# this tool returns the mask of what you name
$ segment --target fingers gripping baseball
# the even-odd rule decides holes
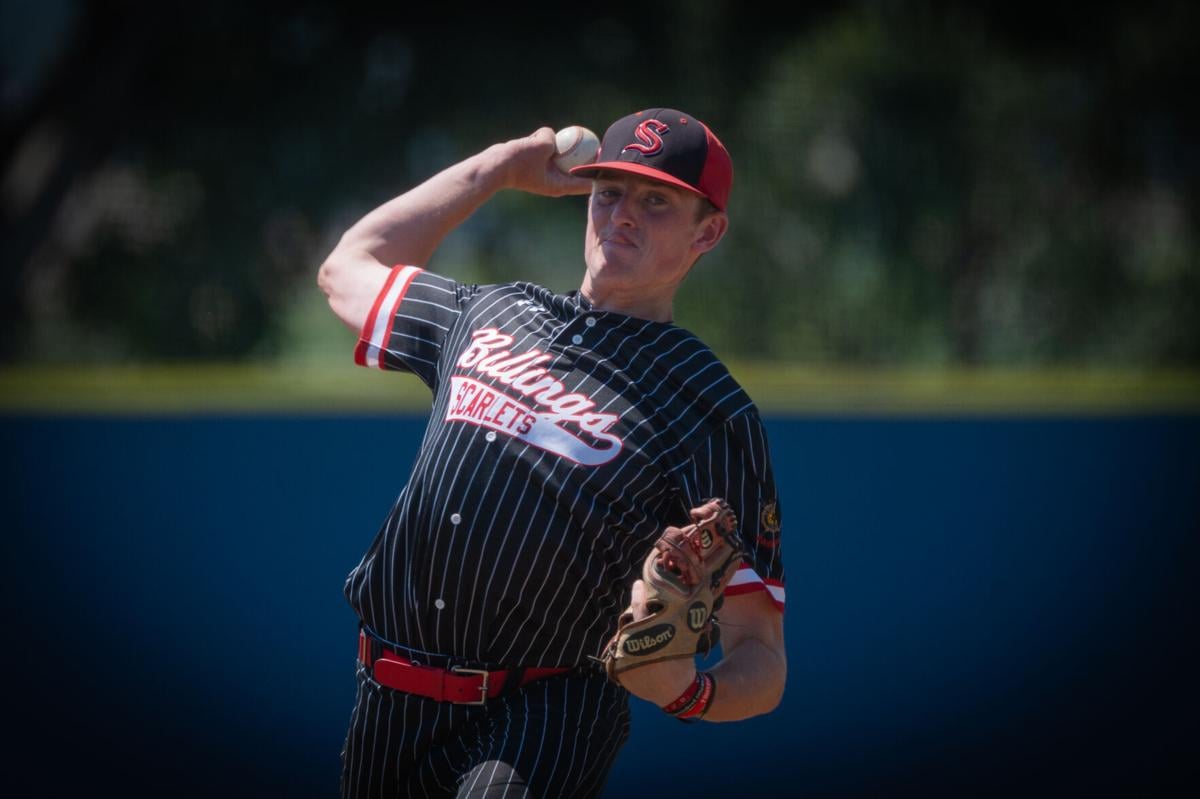
[[[541,127],[526,137],[504,143],[509,188],[547,196],[559,196],[588,194],[591,190],[591,180],[572,176],[560,170],[553,162],[557,154],[555,132],[551,127]]]

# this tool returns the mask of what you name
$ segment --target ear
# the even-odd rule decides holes
[[[700,254],[706,253],[716,247],[727,231],[729,222],[727,214],[723,212],[716,212],[706,217],[700,224],[693,242],[693,248]]]

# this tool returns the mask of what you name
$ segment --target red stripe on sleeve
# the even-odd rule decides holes
[[[776,580],[769,579],[764,582],[759,581],[743,583],[727,587],[724,592],[727,596],[747,595],[757,591],[764,591],[780,613],[784,612],[785,604],[776,598],[767,588],[767,584],[780,588],[784,585]]]
[[[410,269],[401,286],[396,299],[389,311],[388,322],[387,327],[381,342],[381,346],[385,345],[390,340],[395,320],[395,315],[407,292],[412,282],[415,278],[422,270],[414,267]],[[396,269],[402,269],[406,267],[396,267],[391,274],[396,275]],[[382,353],[380,356],[380,368],[383,368],[382,357]]]
[[[354,353],[355,363],[360,366],[367,366],[366,359],[366,354],[370,341],[370,336],[375,326],[379,310],[383,300],[393,283],[401,267],[397,266],[392,269],[385,283],[377,296],[360,332],[359,339],[356,345]]]

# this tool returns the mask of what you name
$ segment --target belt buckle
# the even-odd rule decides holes
[[[453,704],[483,706],[486,702],[488,698],[490,671],[454,666],[449,670],[456,674],[476,674],[482,676],[482,684],[480,688],[481,697],[477,700],[454,701]]]

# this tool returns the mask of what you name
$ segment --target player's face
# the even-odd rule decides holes
[[[585,242],[587,281],[602,293],[635,293],[648,297],[666,296],[668,302],[698,256],[715,246],[725,231],[724,214],[698,219],[703,199],[691,192],[660,182],[624,173],[604,172],[594,182],[589,204],[589,216]]]

